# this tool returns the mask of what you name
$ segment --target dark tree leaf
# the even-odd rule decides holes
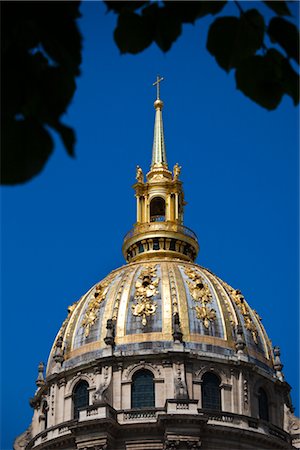
[[[75,147],[76,139],[75,134],[72,128],[60,123],[58,123],[53,125],[53,127],[59,134],[67,151],[68,154],[73,157],[75,156],[74,147]]]
[[[169,1],[164,1],[165,8],[167,12],[170,16],[176,17],[180,22],[185,23],[194,23],[196,19],[203,17],[209,14],[215,15],[221,11],[224,7],[227,1]]]
[[[5,151],[1,151],[1,184],[13,184],[26,182],[39,173],[43,168],[53,150],[53,142],[48,132],[37,122],[27,120],[25,121],[7,120],[2,122],[2,144]]]
[[[41,42],[48,55],[57,63],[61,66],[64,67],[75,75],[79,75],[79,67],[81,63],[81,35],[74,19],[81,16],[78,9],[79,2],[75,2],[74,8],[70,8],[67,2],[54,2],[55,6],[48,2],[46,11],[44,4],[40,4],[44,11],[43,20],[41,24]],[[55,22],[55,28],[53,25]]]
[[[154,12],[155,16],[152,18],[155,25],[155,30],[154,39],[157,44],[164,52],[168,51],[171,47],[173,43],[180,35],[182,30],[182,26],[180,20],[175,16],[169,14],[166,8],[159,8]]]
[[[153,40],[153,30],[149,21],[147,17],[138,15],[138,14],[127,11],[119,15],[118,22],[117,26],[114,33],[114,38],[117,45],[121,52],[122,53],[130,53],[135,54],[141,52],[151,44]]]
[[[291,16],[290,10],[289,9],[286,3],[286,1],[282,0],[276,0],[274,1],[270,0],[266,0],[268,1],[263,1],[264,4],[275,12],[276,14],[284,16]]]
[[[243,61],[236,70],[235,76],[236,80],[237,88],[243,92],[249,98],[265,108],[269,110],[275,109],[281,101],[284,91],[281,81],[282,79],[282,73],[281,64],[278,57],[272,52],[268,52],[265,56],[252,56],[246,60]]]
[[[264,20],[257,10],[253,9],[242,14],[240,18],[232,17],[223,17],[216,19],[210,27],[207,42],[207,49],[216,59],[219,65],[228,72],[231,69],[238,66],[241,61],[254,54],[261,46],[263,42],[264,32]]]
[[[23,182],[35,175],[42,169],[53,148],[52,140],[46,128],[60,122],[60,116],[66,111],[75,91],[75,76],[79,74],[79,68],[81,61],[81,36],[75,20],[80,16],[79,10],[80,2],[35,2],[5,2],[1,5],[2,19],[2,38],[1,43],[2,59],[1,96],[2,126],[1,146],[2,154],[2,183],[14,183]],[[69,154],[74,155],[74,133],[62,124],[60,134]]]
[[[49,67],[47,71],[44,72],[43,77],[41,77],[39,89],[40,99],[40,109],[38,114],[48,123],[50,124],[66,112],[68,106],[76,90],[76,85],[74,77],[68,72],[59,67]],[[55,86],[55,90],[52,90],[52,86]]]
[[[268,33],[270,37],[273,42],[277,42],[286,52],[288,56],[292,58],[299,64],[299,31],[295,25],[282,18],[278,17],[274,17],[270,22],[268,29]]]

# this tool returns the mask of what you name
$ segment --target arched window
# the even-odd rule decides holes
[[[155,407],[155,402],[154,389],[153,374],[148,370],[142,369],[135,373],[132,378],[131,401],[131,408],[138,408]]]
[[[151,200],[150,207],[150,221],[152,222],[156,222],[165,221],[165,200],[160,197],[156,197]]]
[[[89,404],[89,394],[88,389],[89,385],[86,381],[82,380],[77,383],[74,389],[73,394],[73,415],[74,419],[78,419],[79,417],[79,411],[80,409],[88,406]]]
[[[204,374],[202,381],[202,408],[221,411],[221,399],[220,384],[220,380],[218,376],[210,372]]]
[[[269,404],[267,395],[263,388],[259,388],[258,393],[258,402],[259,418],[264,420],[269,421]]]

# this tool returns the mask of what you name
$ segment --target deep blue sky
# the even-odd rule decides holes
[[[207,267],[234,287],[241,290],[252,307],[258,311],[274,345],[280,345],[286,379],[293,387],[292,396],[295,406],[299,397],[298,358],[299,327],[298,282],[298,214],[299,148],[298,111],[286,96],[277,111],[268,112],[249,100],[235,88],[234,76],[224,73],[205,49],[207,26],[213,19],[201,20],[196,26],[186,25],[182,36],[165,55],[154,45],[137,56],[125,55],[121,56],[112,38],[115,21],[114,14],[105,14],[105,4],[98,2],[83,2],[80,26],[84,39],[82,74],[78,81],[78,89],[64,121],[76,129],[77,137],[76,160],[69,159],[58,140],[55,152],[40,175],[25,185],[2,188],[2,383],[2,437],[1,450],[11,449],[14,437],[24,431],[31,421],[32,411],[27,400],[34,394],[38,363],[47,359],[53,340],[67,312],[67,306],[75,301],[109,272],[124,263],[121,252],[122,238],[135,221],[135,200],[131,186],[135,181],[135,168],[138,163],[146,172],[150,164],[153,133],[155,89],[151,86],[158,72],[165,77],[160,92],[165,104],[163,115],[169,167],[177,162],[181,165],[186,201],[185,224],[196,232],[200,243],[199,264]],[[223,12],[238,14],[231,3]]]

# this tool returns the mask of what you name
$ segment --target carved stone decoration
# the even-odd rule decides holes
[[[131,306],[132,314],[135,316],[142,317],[142,324],[144,327],[147,323],[147,317],[155,314],[157,308],[157,304],[153,301],[152,297],[159,293],[157,287],[159,283],[159,278],[156,277],[156,266],[145,266],[141,272],[137,280],[135,286],[135,290],[134,299],[137,302]]]
[[[212,302],[212,295],[208,286],[205,282],[200,274],[194,269],[189,268],[185,268],[185,273],[191,281],[187,281],[191,296],[195,302],[199,302],[201,304],[195,306],[196,314],[197,318],[202,321],[205,328],[209,328],[210,324],[216,319],[216,311],[212,308],[208,307],[207,305]]]
[[[79,302],[79,300],[73,303],[74,304],[69,305],[67,309],[68,313],[68,314],[61,327],[61,334],[63,335],[66,329],[71,316],[76,307]]]
[[[143,183],[144,181],[144,177],[143,172],[140,166],[137,165],[136,172],[136,178],[138,182]]]
[[[67,381],[65,377],[61,377],[63,378],[58,379],[57,384],[59,389],[62,387],[66,386]]]
[[[243,388],[244,402],[245,406],[248,406],[249,398],[249,393],[248,380],[245,378],[244,377],[243,384]]]
[[[178,163],[176,163],[173,168],[173,181],[178,180],[181,170],[181,165],[180,167]]]
[[[107,322],[107,327],[106,325],[107,331],[106,336],[104,339],[105,344],[114,347],[115,341],[115,325],[113,320],[112,319],[108,319]]]
[[[53,358],[57,365],[57,366],[61,367],[62,364],[64,360],[64,352],[62,347],[63,345],[63,338],[61,334],[57,339],[55,346],[55,348]]]
[[[274,368],[276,372],[276,376],[280,381],[284,381],[284,377],[282,372],[283,364],[281,363],[280,356],[280,348],[277,346],[275,346],[273,350],[274,354]]]
[[[104,300],[108,291],[108,287],[114,276],[109,276],[97,285],[91,297],[89,304],[82,321],[81,325],[84,329],[85,338],[89,336],[92,326],[94,325],[98,318],[99,309],[101,304]]]
[[[177,311],[173,316],[173,334],[172,332],[174,342],[182,342],[183,333],[181,332],[181,328],[180,324],[179,315]]]
[[[102,374],[102,380],[98,387],[93,395],[93,404],[97,404],[105,402],[105,403],[109,402],[108,390],[111,380],[112,371],[111,367],[107,366],[106,365],[103,369]]]
[[[239,324],[236,328],[236,341],[235,346],[238,354],[240,354],[244,352],[245,344],[243,337],[243,330],[241,326]]]
[[[175,384],[175,390],[174,395],[175,399],[187,399],[189,398],[185,379],[184,368],[182,371],[182,368],[180,364],[175,365],[177,366],[175,372],[175,381],[174,386]]]
[[[41,412],[38,419],[40,421],[38,422],[45,421],[46,419],[46,415],[49,410],[49,406],[48,406],[46,398],[44,397],[41,402]]]
[[[36,385],[39,387],[43,386],[45,384],[44,373],[44,363],[42,362],[40,362],[38,368],[38,376],[36,381]]]
[[[250,310],[241,291],[233,288],[226,283],[223,283],[227,288],[229,290],[232,297],[235,303],[239,309],[243,316],[244,321],[246,329],[250,332],[252,337],[255,344],[258,344],[258,332],[256,327],[252,319],[250,312]]]
[[[297,431],[300,430],[300,419],[294,415],[291,411],[289,411],[287,412],[288,418],[288,431],[292,434]]]
[[[55,397],[54,392],[55,386],[53,385],[51,385],[51,389],[50,390],[51,394],[50,399],[51,397],[51,415],[54,416],[54,411],[55,401]]]
[[[14,445],[14,449],[17,450],[24,450],[25,448],[32,438],[32,426],[30,425],[25,432],[18,436],[15,440]]]

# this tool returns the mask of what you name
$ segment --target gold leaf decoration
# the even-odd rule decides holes
[[[85,338],[89,336],[92,326],[94,325],[98,318],[99,309],[100,305],[104,300],[108,291],[108,287],[110,283],[114,277],[110,275],[104,280],[97,285],[96,284],[95,290],[91,296],[89,304],[82,321],[81,325],[84,329]]]
[[[250,310],[241,291],[233,288],[226,283],[224,283],[224,284],[230,292],[232,298],[239,309],[243,316],[244,321],[246,329],[250,332],[252,337],[255,344],[258,344],[258,332],[256,327],[252,319],[251,315]]]
[[[199,302],[201,304],[195,306],[196,313],[196,317],[203,322],[204,328],[209,328],[210,324],[216,319],[216,311],[213,309],[208,307],[207,305],[212,302],[212,295],[210,291],[209,287],[200,274],[194,269],[189,268],[185,268],[185,273],[191,281],[187,281],[187,285],[188,285],[191,296],[195,302]]]
[[[157,308],[157,304],[153,301],[152,297],[159,293],[157,287],[159,283],[159,278],[156,277],[156,266],[145,266],[141,272],[136,282],[135,287],[135,292],[134,299],[137,302],[131,306],[132,314],[135,316],[142,317],[142,324],[144,327],[147,323],[147,317],[155,314]]]
[[[214,309],[210,309],[205,306],[197,306],[199,305],[195,306],[195,307],[197,318],[202,320],[205,327],[208,328],[210,324],[210,322],[215,320],[216,318],[216,313]]]

